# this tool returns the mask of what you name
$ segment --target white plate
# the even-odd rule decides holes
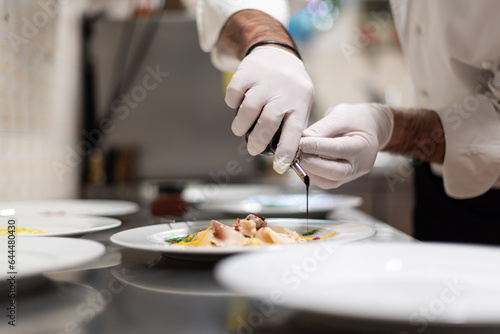
[[[37,238],[17,236],[15,246],[15,255],[16,255],[14,272],[17,272],[16,277],[21,278],[44,274],[45,273],[59,271],[77,267],[93,260],[104,254],[105,250],[104,246],[98,242],[82,239],[51,237],[41,238]],[[0,269],[0,280],[3,280],[10,276],[8,250],[7,238],[0,238]]]
[[[0,212],[4,212],[4,215],[14,215],[7,210],[14,209],[15,215],[24,214],[40,214],[49,216],[66,215],[86,215],[109,216],[115,216],[131,214],[139,211],[139,205],[133,202],[117,200],[103,200],[81,199],[70,199],[66,200],[48,200],[22,201],[0,202]]]
[[[111,241],[122,246],[136,249],[162,252],[172,256],[193,257],[206,255],[213,256],[223,256],[243,252],[267,249],[273,249],[288,248],[294,246],[300,246],[301,244],[276,245],[262,246],[204,247],[199,247],[172,245],[166,243],[165,239],[192,233],[210,226],[210,221],[198,221],[194,222],[153,225],[136,228],[120,232],[111,236]],[[364,225],[349,223],[342,223],[334,221],[309,219],[309,230],[316,229],[320,230],[314,236],[322,236],[335,232],[339,233],[329,238],[316,242],[326,242],[339,243],[357,240],[369,237],[375,233],[373,229]],[[301,233],[306,231],[307,219],[266,219],[270,225],[277,225],[286,227]],[[221,223],[231,226],[236,220],[220,220]]]
[[[305,214],[307,207],[306,194],[284,194],[262,195],[251,196],[245,200],[235,201],[228,201],[224,203],[208,203],[203,206],[204,209],[238,215],[243,213],[254,212],[266,216],[276,215],[279,216],[294,214]],[[362,204],[362,198],[354,196],[327,194],[309,194],[309,214],[320,213],[325,213],[336,209],[357,207]]]
[[[182,193],[183,199],[189,203],[224,203],[228,201],[233,201],[244,200],[251,196],[265,194],[278,194],[283,192],[283,188],[278,186],[271,185],[249,184],[212,184],[192,184],[187,186]]]
[[[49,232],[43,234],[25,235],[30,237],[53,236],[74,236],[114,228],[121,225],[121,221],[115,218],[88,216],[43,216],[31,215],[21,216],[15,215],[16,226],[33,229],[40,229]],[[8,221],[13,218],[4,217],[0,217],[0,227],[8,227]]]
[[[460,329],[478,329],[490,326],[500,329],[500,248],[432,243],[356,243],[332,247],[327,250],[324,246],[333,244],[311,245],[305,248],[261,254],[244,254],[223,260],[216,268],[216,278],[230,290],[249,295],[314,315],[324,324],[343,327],[361,332],[392,333],[391,328],[397,333],[416,333],[428,328],[451,329],[454,334]]]

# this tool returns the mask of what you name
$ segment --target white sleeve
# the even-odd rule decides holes
[[[234,71],[239,63],[239,60],[224,53],[216,47],[220,32],[222,28],[230,16],[239,11],[247,9],[254,9],[262,11],[273,17],[285,26],[287,26],[290,13],[288,0],[198,0],[197,11],[197,25],[200,45],[203,50],[211,53],[213,64],[219,69],[225,71]]]

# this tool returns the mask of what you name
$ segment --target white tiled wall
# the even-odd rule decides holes
[[[68,198],[77,196],[80,164],[74,159],[68,160],[69,148],[76,149],[79,127],[80,111],[80,23],[83,1],[53,0],[5,0],[0,2],[0,201],[10,200]]]

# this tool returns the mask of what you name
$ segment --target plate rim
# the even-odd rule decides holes
[[[43,200],[9,201],[4,201],[0,202],[0,210],[8,209],[12,209],[12,206],[18,205],[25,206],[32,204],[38,205],[43,204],[50,204],[60,202],[66,205],[71,205],[74,203],[79,203],[76,205],[83,205],[83,203],[97,202],[108,203],[120,203],[124,205],[113,210],[103,210],[92,212],[66,213],[60,214],[56,212],[54,214],[39,212],[16,212],[16,214],[23,215],[61,216],[85,215],[92,216],[115,216],[132,214],[140,211],[140,205],[135,202],[126,200],[104,199],[45,199]]]
[[[118,227],[122,225],[122,221],[116,218],[110,217],[79,215],[56,216],[34,215],[17,215],[12,217],[16,219],[40,219],[51,219],[67,221],[70,223],[70,221],[78,220],[82,219],[108,221],[108,224],[75,230],[58,232],[51,232],[40,234],[24,235],[20,236],[27,237],[57,237],[70,236],[81,235],[101,231]],[[24,223],[20,223],[20,225],[25,228]],[[0,236],[2,238],[7,236]],[[9,218],[7,217],[1,217],[4,218]]]

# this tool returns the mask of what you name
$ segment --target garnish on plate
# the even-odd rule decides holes
[[[319,229],[313,229],[313,230],[306,232],[305,232],[300,235],[305,236],[309,236],[314,234],[319,231],[317,230]]]
[[[197,232],[196,232],[182,236],[179,236],[170,238],[166,238],[165,241],[166,242],[170,244],[173,244],[181,242],[189,242],[193,240],[199,231]]]
[[[4,236],[13,234],[14,235],[27,235],[44,234],[49,233],[49,232],[39,229],[20,227],[16,226],[14,230],[8,229],[4,227],[0,227],[0,236]]]

